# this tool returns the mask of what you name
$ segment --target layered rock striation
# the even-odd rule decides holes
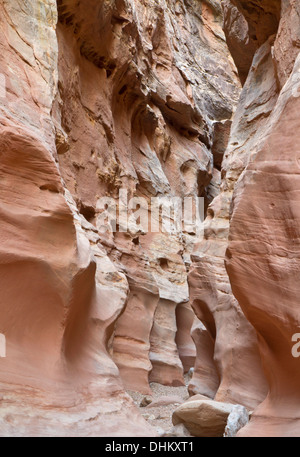
[[[270,43],[271,47],[268,59],[269,84],[272,76],[277,85],[277,96],[273,99],[272,108],[266,117],[264,124],[257,132],[259,136],[252,148],[247,150],[249,157],[248,166],[235,187],[226,264],[233,290],[247,318],[252,324],[257,332],[262,363],[268,384],[268,395],[255,411],[249,424],[239,432],[239,436],[299,436],[299,391],[297,384],[300,366],[293,350],[294,340],[292,336],[298,332],[297,270],[298,256],[297,252],[299,224],[297,212],[298,191],[297,132],[299,101],[299,10],[297,2],[282,2],[281,17],[277,34]]]
[[[104,195],[114,198],[121,215],[116,233],[100,235],[100,241],[116,267],[126,275],[129,287],[129,294],[124,311],[117,321],[111,347],[111,353],[119,368],[124,385],[129,389],[150,393],[149,381],[173,385],[184,385],[183,375],[193,364],[195,353],[189,334],[192,323],[181,323],[185,315],[179,311],[189,302],[187,275],[193,246],[197,237],[193,228],[185,227],[167,234],[162,225],[154,232],[132,222],[126,231],[122,206],[127,198],[119,195],[125,188],[129,198],[139,199],[140,217],[147,216],[153,198],[165,198],[204,197],[206,206],[217,192],[219,172],[214,166],[213,144],[218,157],[224,153],[222,124],[230,121],[239,92],[239,84],[222,29],[222,10],[216,2],[189,2],[185,4],[173,1],[150,2],[89,2],[88,7],[69,1],[59,2],[58,47],[59,89],[55,104],[55,114],[60,138],[65,138],[65,147],[59,155],[59,162],[62,175],[82,214],[98,229],[103,218],[99,202]],[[181,329],[181,342],[185,335],[185,349],[181,346],[179,352],[176,340],[177,328]]]
[[[0,435],[118,436],[155,435],[156,431],[142,417],[125,389],[151,395],[151,382],[177,387],[185,385],[184,374],[193,368],[188,393],[207,396],[195,405],[182,404],[174,417],[175,426],[185,421],[191,434],[222,435],[232,407],[238,404],[254,411],[249,423],[238,432],[239,436],[299,436],[299,364],[293,347],[298,329],[298,171],[297,132],[300,94],[299,85],[300,11],[297,0],[197,0],[148,0],[60,0],[0,1],[0,213],[0,281],[1,285],[0,308],[0,347]],[[190,207],[188,224],[177,206],[184,198],[195,199],[203,198],[203,237],[192,222],[196,207]],[[212,417],[211,409],[224,412],[219,428],[213,420],[208,430],[199,422]],[[247,421],[237,415],[232,418],[232,435]],[[168,202],[165,214],[158,206]]]
[[[194,364],[195,352],[189,333],[192,324],[187,275],[196,234],[189,226],[170,235],[161,229],[154,234],[132,221],[124,231],[126,219],[120,208],[131,197],[139,198],[141,214],[146,214],[152,197],[204,197],[206,206],[218,189],[218,174],[214,168],[212,146],[218,139],[217,126],[231,119],[239,91],[235,69],[227,48],[222,28],[222,12],[217,2],[178,2],[92,1],[36,1],[22,5],[17,0],[1,2],[1,73],[5,88],[0,107],[1,145],[1,281],[2,285],[0,331],[6,338],[7,357],[1,359],[1,435],[140,435],[155,433],[139,415],[123,386],[149,393],[149,380],[177,386],[184,384],[183,374]],[[115,233],[102,233],[103,196],[113,199],[121,213]],[[189,313],[188,324],[181,320]]]

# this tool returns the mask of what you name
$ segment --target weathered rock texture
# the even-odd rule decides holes
[[[147,213],[146,206],[152,197],[205,197],[207,205],[215,195],[219,176],[214,167],[212,145],[217,144],[218,153],[223,155],[221,136],[217,126],[230,120],[239,92],[239,85],[223,34],[221,7],[215,2],[136,2],[132,1],[112,2],[89,1],[87,5],[71,1],[59,2],[59,24],[57,29],[59,53],[59,90],[54,109],[60,138],[65,138],[65,146],[59,154],[59,162],[63,177],[82,214],[98,228],[102,214],[97,201],[106,194],[113,197],[119,210],[119,189],[127,189],[129,197],[142,197],[141,214]],[[149,380],[177,386],[184,385],[183,372],[193,366],[195,354],[186,344],[192,345],[189,335],[192,321],[180,324],[185,317],[183,305],[189,302],[187,271],[196,235],[188,227],[173,235],[162,232],[149,233],[143,228],[131,224],[127,233],[117,233],[100,237],[111,260],[126,275],[130,291],[124,312],[117,322],[112,343],[112,355],[119,368],[124,385],[129,389],[150,394]],[[176,342],[177,326],[180,330]],[[93,23],[95,17],[99,18],[99,22]]]
[[[153,433],[136,411],[129,397],[125,394],[115,365],[107,354],[106,346],[113,323],[125,305],[128,287],[124,274],[118,272],[102,249],[95,244],[97,237],[93,228],[79,214],[71,194],[64,187],[56,158],[55,127],[51,114],[53,102],[57,92],[58,64],[58,50],[56,34],[57,11],[55,1],[37,1],[26,3],[11,0],[0,2],[1,48],[0,66],[6,80],[6,93],[1,102],[0,112],[1,172],[1,218],[0,227],[1,239],[0,266],[1,270],[0,331],[7,338],[6,358],[0,359],[0,382],[1,388],[0,435],[117,435]]]
[[[234,405],[205,399],[200,399],[196,396],[190,398],[190,400],[182,404],[174,411],[172,419],[174,426],[176,426],[182,423],[191,434],[192,436],[201,437],[222,437],[224,433],[228,418],[234,407]]]
[[[298,392],[297,385],[299,365],[292,355],[292,335],[297,332],[298,325],[296,297],[298,293],[296,277],[297,259],[298,215],[295,207],[297,200],[297,114],[299,95],[299,5],[293,1],[278,1],[248,2],[223,0],[225,34],[244,86],[233,119],[226,152],[222,164],[221,191],[208,208],[208,216],[205,222],[205,240],[198,245],[192,257],[193,264],[189,277],[192,306],[214,341],[214,355],[210,365],[203,367],[209,374],[211,363],[215,364],[220,381],[215,400],[238,402],[252,408],[266,398],[256,410],[249,424],[239,432],[239,436],[299,436]],[[197,369],[190,385],[190,392],[206,394],[211,388],[209,382],[197,385]],[[226,249],[226,265],[234,297],[223,264]],[[204,334],[196,346],[201,347],[207,343]]]
[[[261,403],[248,424],[238,435],[299,436],[299,362],[291,355],[292,337],[299,325],[297,311],[299,255],[297,117],[299,110],[299,22],[300,12],[297,0],[221,0],[146,0],[34,0],[30,2],[0,0],[0,157],[0,271],[0,334],[6,335],[6,357],[0,358],[0,435],[150,435],[156,432],[143,420],[124,388],[150,394],[150,381],[176,386],[184,386],[184,375],[194,364],[194,374],[189,386],[190,394],[203,394],[226,404],[235,402],[252,409]],[[168,217],[157,214],[153,220],[162,224],[153,232],[145,222],[152,197],[203,197],[206,216],[202,241],[191,224],[166,232]],[[119,214],[115,232],[103,233],[103,196]],[[221,429],[213,422],[209,433],[221,434]],[[129,221],[124,207],[132,197]]]
[[[101,232],[101,197],[113,197],[120,211],[119,190],[126,189],[129,197],[144,197],[139,211],[147,213],[146,204],[155,196],[204,197],[206,206],[218,192],[220,159],[224,151],[224,139],[240,90],[235,68],[227,47],[222,29],[222,12],[218,2],[136,1],[90,1],[57,0],[23,2],[1,0],[1,72],[6,78],[6,93],[0,106],[1,152],[1,250],[0,254],[1,276],[0,331],[7,339],[7,358],[0,359],[1,406],[0,411],[1,435],[144,435],[154,432],[139,415],[122,386],[149,393],[149,379],[176,386],[184,384],[183,373],[193,365],[195,354],[189,334],[193,319],[190,314],[187,272],[196,234],[190,226],[170,236],[162,231],[151,233],[131,221],[128,230],[107,234]],[[125,228],[123,212],[117,228]],[[217,159],[214,167],[213,144]],[[182,322],[188,312],[190,320]]]
[[[240,431],[239,436],[300,436],[299,415],[299,359],[293,357],[291,350],[293,345],[292,335],[297,332],[299,324],[299,283],[297,273],[299,261],[299,212],[297,208],[299,197],[298,148],[299,79],[299,33],[299,7],[297,2],[282,2],[282,15],[277,36],[265,63],[267,67],[264,72],[265,79],[269,71],[268,83],[271,84],[271,74],[278,85],[278,93],[272,97],[273,102],[265,116],[264,126],[258,128],[257,139],[251,148],[247,148],[249,163],[235,189],[230,231],[229,245],[226,262],[234,293],[247,317],[255,328],[258,335],[260,352],[269,388],[269,393],[265,400],[255,411],[249,425]]]
[[[237,109],[234,115],[228,147],[222,165],[222,175],[221,192],[214,200],[208,209],[208,214],[205,224],[205,238],[197,247],[192,257],[194,262],[189,277],[191,292],[191,303],[199,319],[203,322],[214,341],[214,360],[220,380],[220,384],[216,396],[217,400],[241,403],[251,408],[255,407],[264,397],[267,392],[263,373],[261,368],[256,335],[254,330],[246,319],[232,293],[224,265],[224,258],[227,245],[231,199],[235,184],[248,163],[250,153],[264,134],[264,129],[269,115],[275,105],[278,93],[274,69],[272,62],[270,42],[266,42],[255,54],[253,65],[243,88]]]
[[[257,49],[266,42],[271,35],[276,34],[281,12],[281,0],[221,0],[224,13],[224,28],[228,46],[238,69],[241,80],[244,84],[253,61],[252,60]],[[282,0],[282,3],[288,3],[289,0]]]
[[[234,437],[238,434],[236,433],[249,422],[249,413],[246,408],[240,405],[234,405],[227,419],[227,423],[225,428],[224,437]]]
[[[209,331],[203,323],[197,319],[193,325],[191,333],[196,349],[196,357],[192,379],[189,383],[188,388],[190,395],[202,394],[214,399],[219,386],[220,381],[214,360],[214,340]]]

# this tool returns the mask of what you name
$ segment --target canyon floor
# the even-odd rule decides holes
[[[173,428],[172,419],[172,414],[178,406],[189,398],[189,394],[187,388],[190,378],[187,373],[184,378],[186,385],[178,387],[167,386],[157,383],[149,383],[152,391],[152,395],[145,395],[135,391],[128,390],[127,392],[131,397],[142,415],[151,426],[156,430],[159,435],[162,435],[169,432]],[[148,398],[152,400],[151,403],[146,406],[141,406],[143,400],[147,402]]]

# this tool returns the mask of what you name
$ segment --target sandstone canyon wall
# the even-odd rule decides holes
[[[300,9],[296,1],[188,0],[57,0],[33,1],[0,0],[0,72],[6,88],[0,99],[0,214],[0,284],[0,333],[6,337],[6,357],[0,358],[0,435],[154,436],[157,432],[142,418],[126,390],[150,394],[152,382],[176,387],[185,385],[184,374],[194,367],[189,392],[227,403],[238,403],[255,410],[250,423],[238,433],[242,436],[300,436],[298,375],[300,364],[291,354],[292,335],[297,332],[298,200],[297,112],[299,102]],[[203,197],[205,215],[203,240],[192,225],[166,233],[159,211],[155,220],[162,223],[155,233],[126,215],[125,206],[131,198],[141,220],[151,219],[149,208],[154,197],[166,198]],[[104,196],[119,216],[115,231],[102,232]]]
[[[233,290],[247,318],[253,325],[258,335],[259,345],[264,370],[268,384],[268,395],[256,410],[248,426],[241,430],[240,436],[300,436],[299,415],[299,359],[292,355],[292,337],[297,331],[299,323],[298,283],[297,276],[299,232],[298,202],[299,186],[298,159],[299,77],[299,57],[300,11],[298,2],[287,1],[282,3],[281,16],[277,35],[270,37],[268,49],[264,44],[266,54],[264,77],[260,81],[277,87],[277,94],[269,95],[270,110],[265,115],[264,125],[257,130],[257,137],[251,149],[247,149],[248,157],[248,165],[235,187],[229,235],[229,245],[226,256],[226,263]],[[263,51],[263,47],[256,51],[253,63],[252,72],[259,56]]]
[[[146,213],[152,197],[204,197],[208,205],[213,193],[213,184],[218,178],[211,149],[219,136],[217,126],[230,119],[239,93],[239,85],[222,29],[222,10],[216,2],[105,2],[89,2],[88,6],[70,1],[58,2],[59,22],[57,29],[59,54],[58,67],[58,96],[55,103],[55,114],[61,137],[65,138],[66,145],[58,159],[62,175],[82,214],[98,228],[100,223],[97,202],[104,194],[116,199],[116,207],[120,212],[119,189],[126,189],[129,198],[143,198],[141,212]],[[177,319],[181,316],[175,310],[189,301],[187,274],[196,234],[186,229],[171,235],[163,232],[151,233],[132,224],[126,234],[119,231],[109,237],[105,234],[100,240],[117,269],[125,273],[129,286],[129,295],[126,306],[115,327],[111,350],[125,386],[129,389],[150,393],[149,380],[172,385],[184,385],[183,368],[176,342]],[[191,359],[196,354],[190,338]],[[184,333],[189,337],[188,327]]]
[[[1,435],[73,434],[90,435],[150,434],[154,432],[140,416],[123,386],[149,393],[149,380],[178,385],[184,384],[183,374],[193,363],[196,354],[189,335],[189,325],[182,324],[181,353],[176,347],[176,307],[180,305],[190,315],[187,272],[196,233],[182,231],[173,235],[144,233],[133,224],[128,231],[105,235],[98,229],[99,199],[105,196],[114,197],[118,205],[119,188],[126,189],[130,197],[175,196],[205,196],[208,201],[214,186],[209,187],[214,171],[211,149],[216,123],[231,118],[239,91],[235,69],[224,39],[220,6],[215,2],[193,2],[183,5],[179,2],[89,1],[35,1],[26,3],[2,0],[1,5],[1,76],[5,78],[6,94],[1,100],[1,286],[1,332],[7,340],[6,357],[1,359]]]
[[[63,183],[58,165],[54,122],[52,110],[57,91],[58,75],[58,49],[56,32],[57,14],[56,2],[51,0],[24,3],[16,1],[1,1],[1,70],[6,82],[6,92],[1,99],[1,272],[1,332],[6,338],[6,358],[1,358],[1,391],[0,434],[6,436],[53,435],[149,434],[149,427],[137,413],[123,389],[116,367],[107,354],[106,343],[111,326],[124,307],[128,291],[127,279],[113,265],[103,249],[93,244],[95,234],[92,227],[80,216],[73,198]],[[112,303],[106,302],[109,294]]]
[[[297,107],[299,95],[299,66],[297,58],[299,51],[299,7],[296,1],[245,2],[224,0],[224,26],[228,45],[237,66],[243,87],[233,120],[227,149],[222,164],[222,180],[219,194],[209,207],[205,227],[205,240],[197,246],[193,257],[194,262],[190,277],[192,305],[214,340],[214,361],[221,380],[215,399],[241,403],[251,408],[264,399],[255,411],[248,425],[239,432],[238,436],[299,436],[298,396],[299,363],[292,353],[293,337],[298,327],[296,271],[298,230],[297,209]],[[235,298],[232,296],[223,265],[226,250],[226,268]],[[199,387],[200,393],[206,393],[202,375]],[[246,373],[255,368],[250,378],[246,379]],[[256,350],[256,338],[253,327],[258,339],[259,355]],[[228,316],[224,322],[224,310]]]

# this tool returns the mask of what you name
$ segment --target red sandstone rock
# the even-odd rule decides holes
[[[214,361],[214,339],[202,322],[197,319],[192,328],[192,336],[197,352],[193,375],[191,381],[189,382],[188,389],[190,395],[195,395],[200,394],[205,395],[210,398],[214,398],[218,389],[220,383],[219,378]]]
[[[183,370],[176,344],[177,324],[187,342],[189,326],[176,321],[176,308],[188,302],[187,266],[196,236],[189,230],[168,238],[162,232],[150,237],[131,226],[127,235],[104,236],[99,231],[99,199],[107,194],[116,198],[120,187],[126,188],[131,196],[143,196],[148,199],[157,195],[197,196],[205,193],[213,172],[211,144],[218,141],[213,126],[230,118],[239,92],[234,67],[229,55],[221,28],[221,8],[214,2],[187,6],[171,2],[167,11],[158,2],[117,2],[113,4],[91,0],[83,4],[70,0],[57,1],[58,15],[54,0],[43,2],[37,0],[21,8],[17,1],[1,3],[1,68],[6,84],[6,97],[0,107],[2,215],[0,231],[3,240],[0,261],[3,268],[0,329],[7,339],[7,359],[2,359],[0,380],[4,407],[1,411],[1,434],[41,435],[45,434],[80,435],[150,434],[154,431],[141,419],[123,390],[120,374],[126,387],[149,391],[148,377],[169,384],[183,384]],[[203,77],[203,70],[212,72],[217,62],[219,70],[210,81]],[[216,192],[218,179],[215,180],[210,192]],[[196,21],[199,32],[191,36]],[[189,65],[190,58],[197,60],[197,64]],[[111,358],[117,362],[120,372]]]
[[[224,13],[224,29],[226,36],[228,46],[239,72],[240,77],[243,84],[246,80],[250,68],[252,64],[252,60],[256,51],[271,35],[276,34],[281,12],[281,0],[253,0],[250,4],[248,0],[221,0]]]
[[[249,160],[250,151],[254,151],[263,137],[265,125],[278,97],[276,78],[272,57],[271,45],[273,41],[267,42],[256,52],[247,80],[243,88],[238,106],[233,118],[230,138],[222,166],[222,175],[221,192],[208,207],[208,216],[205,222],[205,238],[196,248],[192,257],[193,265],[189,275],[190,299],[197,316],[204,324],[214,342],[214,355],[211,365],[215,364],[220,381],[216,396],[217,400],[239,403],[251,408],[257,406],[264,398],[267,392],[266,384],[262,370],[255,332],[244,316],[237,301],[233,297],[224,264],[224,258],[227,244],[230,210],[233,189]],[[202,383],[201,388],[211,391],[209,369],[205,377],[208,381],[207,387]],[[207,344],[203,339],[203,343],[198,342],[199,346]],[[194,391],[207,394],[206,390]]]
[[[299,2],[292,0],[282,2],[282,6],[281,19],[279,25],[278,31],[274,45],[273,54],[279,86],[282,88],[291,74],[292,73],[295,61],[299,53],[300,45],[300,36],[299,32],[300,28],[300,7]]]
[[[98,199],[107,194],[117,200],[119,188],[126,188],[130,197],[144,197],[149,204],[151,196],[204,196],[209,199],[218,192],[219,175],[212,165],[213,158],[209,149],[213,142],[219,162],[225,148],[224,129],[217,129],[216,125],[226,125],[231,116],[239,91],[235,68],[228,52],[223,33],[221,7],[215,2],[205,2],[188,6],[170,1],[168,10],[158,2],[121,2],[106,8],[103,2],[90,1],[84,6],[71,0],[59,1],[58,46],[59,92],[54,106],[60,169],[66,184],[83,215],[96,227],[99,219]],[[174,385],[184,385],[182,360],[195,356],[190,345],[186,357],[181,346],[178,352],[176,340],[177,327],[191,346],[190,328],[176,319],[176,308],[180,309],[189,299],[186,265],[190,264],[190,257],[196,237],[188,229],[175,236],[168,236],[161,232],[148,234],[131,227],[130,234],[117,234],[101,239],[118,270],[124,272],[128,279],[130,291],[125,310],[117,321],[113,336],[111,353],[119,368],[122,379],[127,388],[149,393],[149,380]],[[211,82],[203,78],[203,69],[213,75]],[[98,24],[93,23],[94,17],[100,17]],[[213,174],[213,183],[206,191]],[[197,65],[187,63],[196,59]],[[199,30],[192,35],[191,29]]]
[[[189,303],[184,303],[177,306],[176,311],[176,321],[177,325],[176,342],[179,356],[183,366],[184,372],[187,373],[190,369],[194,367],[196,356],[196,349],[194,341],[191,335],[192,328],[195,316],[193,312]]]
[[[263,55],[267,50],[267,43],[257,53],[246,84],[253,95],[253,103],[248,105],[252,110],[252,120],[248,119],[249,126],[254,125],[257,102],[257,88],[265,86],[266,103],[254,135],[246,131],[244,136],[245,140],[241,149],[249,164],[235,187],[230,226],[229,246],[226,257],[226,263],[233,291],[245,315],[254,327],[258,335],[258,341],[263,367],[268,383],[269,392],[266,398],[255,411],[249,424],[239,432],[238,436],[299,436],[298,399],[297,380],[299,365],[292,354],[292,336],[297,330],[298,322],[296,312],[297,281],[294,276],[295,266],[297,264],[296,245],[298,217],[294,206],[297,199],[297,174],[294,173],[297,153],[297,119],[299,88],[299,60],[296,59],[299,49],[298,2],[288,1],[282,4],[278,33],[268,40],[271,47],[267,60]],[[252,75],[261,66],[263,78],[253,80]],[[228,174],[230,167],[229,162],[225,167]]]
[[[0,257],[1,278],[0,331],[6,338],[6,358],[0,358],[0,381],[2,396],[0,416],[0,433],[5,436],[86,435],[144,435],[155,433],[139,415],[132,402],[123,390],[117,368],[108,355],[106,347],[114,322],[124,307],[128,288],[126,278],[117,271],[103,251],[95,246],[92,251],[88,238],[92,238],[92,231],[79,215],[72,197],[64,188],[55,157],[55,131],[50,114],[57,83],[57,44],[55,32],[56,14],[55,2],[51,1],[20,5],[12,0],[1,4],[1,71],[5,74],[6,92],[1,101],[0,117],[1,167],[1,214],[0,231],[2,239]],[[109,267],[114,275],[109,278]],[[110,307],[107,298],[108,292],[110,297]]]
[[[257,331],[264,370],[269,384],[269,394],[263,403],[256,409],[248,426],[239,432],[239,436],[300,436],[299,417],[299,390],[298,383],[300,366],[299,360],[292,355],[292,335],[298,331],[298,290],[297,267],[299,260],[298,250],[299,230],[299,212],[297,205],[299,191],[297,142],[299,137],[297,128],[300,103],[297,79],[292,76],[298,74],[300,62],[298,57],[293,71],[279,96],[275,107],[263,132],[263,137],[244,174],[235,190],[233,212],[231,223],[229,247],[227,253],[227,266],[234,293],[240,303],[245,314]]]
[[[226,41],[222,29],[223,17],[220,3],[213,0],[193,2],[124,0],[119,2],[60,0],[34,1],[20,5],[16,0],[0,4],[0,157],[0,240],[1,295],[0,300],[0,333],[6,336],[6,357],[0,358],[0,434],[5,436],[78,435],[92,436],[151,435],[156,433],[142,418],[123,388],[150,393],[149,380],[175,386],[184,384],[183,375],[196,361],[188,392],[256,408],[249,424],[239,432],[240,436],[299,436],[299,364],[292,354],[292,336],[298,332],[297,304],[298,228],[297,120],[299,109],[299,9],[297,1],[259,0],[222,0]],[[118,206],[118,189],[127,189],[129,197],[144,197],[140,212],[145,215],[152,196],[204,197],[206,214],[204,239],[195,245],[197,235],[189,226],[176,234],[150,233],[131,222],[126,233],[100,234],[101,211],[100,198],[111,196]],[[243,87],[239,100],[240,89],[234,59]],[[191,306],[199,320],[192,320]],[[119,228],[125,223],[122,212]]]

